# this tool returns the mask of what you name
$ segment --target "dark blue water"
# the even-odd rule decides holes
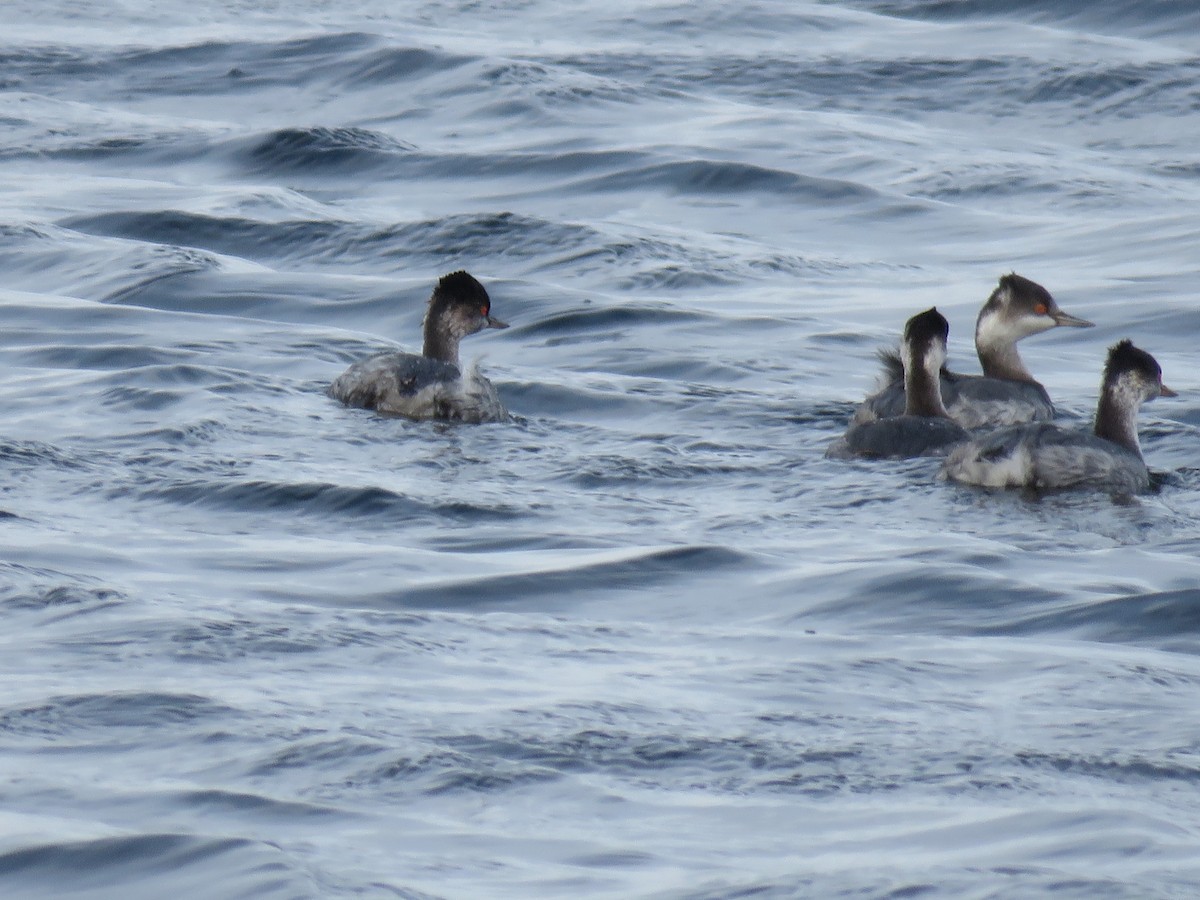
[[[1200,205],[1200,16],[1192,4],[956,3],[564,4],[19,2],[0,13],[0,896],[109,898],[486,897],[1194,897],[1200,889],[1200,485],[1196,212]],[[1179,397],[1143,409],[1141,442],[1159,489],[1129,504],[1089,494],[1032,500],[943,484],[935,462],[844,463],[821,456],[876,378],[875,348],[892,343],[907,316],[934,303],[950,318],[952,364],[972,372],[971,323],[1001,273],[1033,277],[1097,328],[1032,337],[1022,350],[1069,422],[1087,425],[1106,346],[1126,336],[1155,355]],[[387,419],[332,403],[323,388],[354,359],[418,341],[424,303],[437,276],[461,267],[481,278],[510,329],[468,339],[515,421],[469,428]]]

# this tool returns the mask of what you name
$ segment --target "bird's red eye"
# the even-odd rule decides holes
[[[1046,315],[1048,312],[1048,306],[1045,304],[1040,302],[1035,305],[1034,310],[1037,315]]]
[[[486,305],[482,305],[480,309],[481,314],[486,317],[489,313],[490,308]]]

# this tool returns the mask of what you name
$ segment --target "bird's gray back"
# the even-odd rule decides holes
[[[473,365],[464,376],[454,364],[410,353],[386,353],[355,363],[333,382],[327,393],[347,405],[415,419],[434,419],[472,423],[506,421],[508,414],[491,382]]]
[[[836,456],[887,457],[898,458],[939,455],[967,437],[963,429],[949,419],[938,417],[924,417],[903,415],[851,426],[840,442],[831,447],[828,455]]]
[[[1149,487],[1149,477],[1145,464],[1139,456],[1126,448],[1087,432],[1062,428],[1049,422],[1007,427],[971,440],[952,451],[945,464],[946,475],[956,480],[993,487],[1022,487],[1037,491],[1049,491],[1081,487],[1088,487],[1119,493],[1137,493]]]
[[[1048,421],[1054,417],[1054,408],[1045,389],[1040,384],[959,374],[943,370],[940,383],[943,402],[952,419],[965,428],[997,427],[1034,421]],[[863,402],[855,413],[854,422],[859,423],[903,415],[907,406],[903,381],[891,380]],[[894,374],[889,367],[885,374]]]
[[[438,385],[457,381],[461,376],[458,366],[411,353],[393,352],[378,355],[355,363],[334,381],[328,390],[330,396],[350,406],[369,409],[380,409],[385,411]]]

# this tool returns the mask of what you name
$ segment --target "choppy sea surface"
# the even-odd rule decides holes
[[[379,0],[184,3],[13,0],[0,15],[0,897],[267,898],[1195,897],[1200,890],[1200,386],[1196,371],[1200,211],[1200,14],[1193,3],[979,2],[404,3]],[[1158,489],[1128,504],[1090,493],[1037,499],[944,484],[933,461],[846,463],[821,456],[876,379],[875,348],[893,344],[906,317],[935,303],[950,318],[953,366],[973,372],[973,317],[1001,274],[1014,270],[1045,285],[1067,311],[1098,324],[1029,338],[1021,349],[1070,424],[1087,428],[1106,346],[1125,336],[1156,356],[1178,396],[1144,408],[1141,440]],[[465,341],[514,414],[513,422],[473,427],[410,422],[339,407],[322,390],[348,363],[384,348],[417,348],[424,305],[436,277],[462,267],[482,279],[509,328]]]

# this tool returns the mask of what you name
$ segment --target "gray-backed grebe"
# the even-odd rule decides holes
[[[982,377],[943,371],[941,381],[943,401],[951,418],[966,428],[992,427],[1053,419],[1054,407],[1045,389],[1027,370],[1017,350],[1017,341],[1059,326],[1091,327],[1093,323],[1062,311],[1048,291],[1041,285],[1014,273],[1002,277],[978,316],[975,332],[975,345],[983,371]],[[860,422],[900,415],[904,408],[903,365],[895,351],[885,350],[879,354],[884,367],[884,386],[860,405],[852,421]]]
[[[851,425],[844,435],[828,448],[825,456],[835,458],[864,457],[883,457],[900,458],[943,454],[952,445],[968,438],[965,430],[950,419],[940,394],[939,373],[945,360],[948,322],[934,307],[909,319],[905,327],[901,351],[904,373],[904,391],[905,407],[902,415]]]
[[[943,467],[948,479],[990,487],[1018,487],[1040,492],[1079,487],[1102,489],[1119,494],[1132,494],[1149,488],[1149,474],[1141,454],[1137,431],[1137,414],[1141,404],[1160,396],[1172,397],[1177,394],[1162,383],[1161,367],[1152,356],[1124,340],[1110,348],[1101,385],[1099,401],[1092,433],[1070,430],[1047,422],[1006,427],[969,441],[952,450]]]
[[[416,419],[437,419],[475,423],[505,420],[509,417],[493,385],[474,366],[464,374],[459,366],[459,343],[462,338],[488,328],[505,329],[508,324],[491,316],[490,298],[481,283],[463,270],[442,276],[433,291],[424,320],[424,342],[422,354],[391,352],[374,356],[351,365],[328,389],[328,395],[348,405]]]

